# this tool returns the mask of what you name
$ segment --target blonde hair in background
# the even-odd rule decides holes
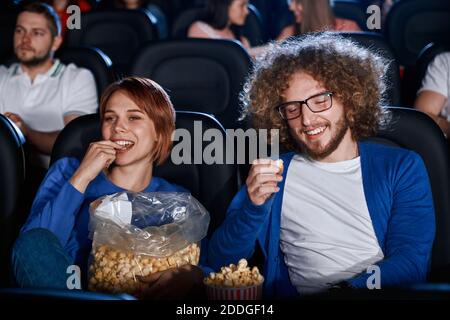
[[[302,21],[301,21],[300,25],[296,24],[296,34],[301,34],[309,32],[318,32],[323,31],[330,30],[334,29],[335,21],[335,17],[332,10],[332,1],[328,0],[292,0],[302,5],[303,9]]]

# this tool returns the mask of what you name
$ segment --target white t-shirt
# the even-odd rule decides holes
[[[280,245],[285,257],[285,262],[288,268],[291,281],[301,295],[319,292],[326,289],[332,284],[349,279],[365,271],[370,266],[383,259],[383,254],[375,234],[365,198],[362,181],[360,158],[334,163],[326,163],[309,160],[296,154],[289,165],[283,197],[281,220]]]
[[[433,91],[439,93],[447,98],[445,103],[440,113],[442,117],[447,118],[448,121],[450,121],[450,52],[446,52],[438,55],[435,58],[430,64],[427,69],[426,74],[422,82],[422,86],[418,92],[419,93],[424,90]]]
[[[98,107],[96,85],[93,75],[89,70],[77,67],[73,64],[65,65],[56,59],[53,65],[45,74],[38,74],[32,83],[28,75],[24,72],[19,64],[12,64],[8,69],[0,65],[0,113],[11,112],[18,114],[31,129],[42,132],[50,132],[62,130],[64,126],[64,117],[68,115],[78,115],[96,113]],[[49,156],[39,155],[38,164],[47,167],[49,160]]]

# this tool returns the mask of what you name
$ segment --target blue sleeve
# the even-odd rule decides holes
[[[35,228],[44,228],[49,230],[57,236],[63,247],[67,244],[75,224],[75,219],[80,209],[84,199],[84,195],[74,188],[69,182],[72,175],[78,167],[78,161],[74,159],[65,158],[56,162],[49,170],[40,187],[34,200],[30,214],[25,224],[21,230],[22,233]]]
[[[206,237],[202,239],[200,245],[200,253],[199,266],[202,270],[204,274],[205,278],[206,277],[212,272],[214,272],[214,271],[207,263],[207,259],[208,245],[209,245],[207,236]]]
[[[377,264],[380,269],[381,288],[389,286],[402,285],[424,282],[427,275],[435,232],[435,219],[432,194],[426,169],[422,159],[414,153],[409,153],[409,156],[401,160],[393,185],[393,200],[390,219],[385,239],[384,259]],[[349,281],[356,288],[366,288],[368,279],[373,274],[365,272]]]
[[[179,192],[190,193],[190,191],[183,187],[179,185],[169,182],[163,178],[158,177],[154,177],[154,178],[157,182],[156,186],[154,190],[148,190],[148,192],[153,192],[151,191],[158,192]]]
[[[241,258],[248,258],[253,254],[257,239],[261,231],[262,227],[268,218],[273,200],[273,196],[263,205],[257,206],[252,203],[248,196],[246,186],[244,186],[235,197],[228,208],[227,215],[223,223],[214,233],[210,241],[208,251],[208,265],[217,271],[220,267],[232,263],[236,264]]]

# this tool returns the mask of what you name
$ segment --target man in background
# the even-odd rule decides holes
[[[13,121],[25,136],[29,145],[32,149],[31,160],[33,164],[43,168],[47,168],[54,143],[58,134],[68,122],[83,114],[95,113],[97,109],[97,96],[94,78],[90,71],[76,67],[74,64],[65,65],[54,57],[54,53],[60,46],[62,41],[60,20],[52,7],[46,4],[37,2],[26,5],[18,16],[14,33],[14,50],[18,63],[14,63],[8,68],[0,65],[0,112]]]

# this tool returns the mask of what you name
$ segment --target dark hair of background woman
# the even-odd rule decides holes
[[[228,12],[229,8],[231,4],[234,0],[208,0],[206,5],[206,9],[200,19],[215,29],[221,30],[226,27],[229,19]],[[241,27],[232,25],[230,28],[235,36],[236,39],[240,40],[241,34]]]

